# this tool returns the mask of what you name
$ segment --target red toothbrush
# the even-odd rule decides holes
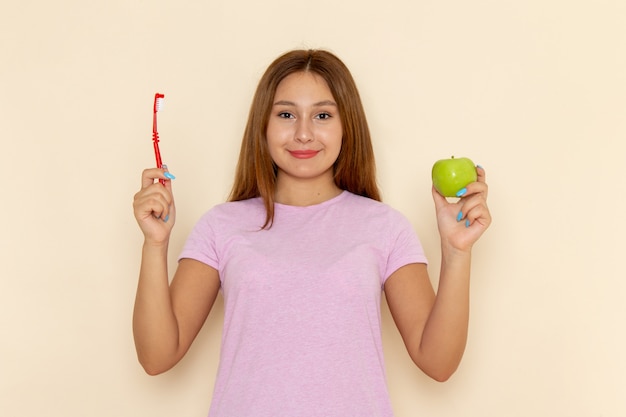
[[[164,168],[162,161],[159,148],[159,136],[157,128],[157,114],[163,107],[164,94],[156,93],[154,98],[153,113],[153,142],[155,154],[157,168]],[[164,185],[165,181],[160,178],[159,182]]]

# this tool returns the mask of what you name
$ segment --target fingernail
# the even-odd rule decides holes
[[[466,219],[465,223],[465,227],[467,228],[470,226],[470,222],[469,219]]]
[[[165,222],[167,222],[169,219],[169,213],[168,216],[167,214],[163,220]]]
[[[467,193],[467,189],[465,188],[463,188],[456,193],[456,197],[460,197],[466,194]]]
[[[164,174],[164,175],[167,179],[174,180],[176,177],[172,174],[166,171]]]
[[[485,169],[482,167],[483,166],[479,164],[475,166],[479,167],[477,168]]]
[[[463,215],[462,211],[460,211],[457,216],[456,221],[457,219],[457,222],[461,221],[461,220],[463,216]]]

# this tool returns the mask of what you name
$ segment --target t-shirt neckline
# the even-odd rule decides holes
[[[293,211],[300,210],[314,210],[319,208],[323,208],[330,205],[334,204],[340,201],[347,196],[350,192],[343,190],[336,196],[331,198],[320,203],[315,204],[306,206],[299,206],[291,205],[280,203],[275,202],[274,204],[276,209],[281,210],[289,210]]]

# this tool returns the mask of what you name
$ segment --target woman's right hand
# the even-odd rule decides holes
[[[175,207],[173,198],[171,180],[175,178],[165,170],[157,168],[143,170],[140,191],[135,194],[133,203],[134,215],[142,232],[143,232],[145,240],[155,244],[163,244],[168,242],[170,234],[175,222]],[[164,184],[160,184],[159,180],[164,180]]]

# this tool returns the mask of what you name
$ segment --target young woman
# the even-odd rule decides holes
[[[225,313],[220,363],[209,416],[284,416],[392,416],[392,411],[386,386],[381,337],[380,301],[383,292],[410,356],[419,368],[437,381],[445,381],[454,373],[464,353],[468,324],[471,247],[491,223],[484,169],[477,167],[478,181],[467,186],[458,202],[450,202],[433,190],[442,254],[439,286],[436,295],[428,276],[424,252],[407,218],[379,201],[372,147],[366,118],[355,83],[345,65],[333,54],[320,50],[296,50],[275,59],[261,79],[250,110],[230,201],[212,208],[199,221],[187,241],[171,284],[167,272],[168,239],[175,221],[175,209],[169,172],[157,168],[143,171],[141,190],[135,195],[134,214],[145,237],[133,322],[136,347],[141,364],[150,375],[167,371],[183,357],[202,326],[220,289],[224,295]]]

